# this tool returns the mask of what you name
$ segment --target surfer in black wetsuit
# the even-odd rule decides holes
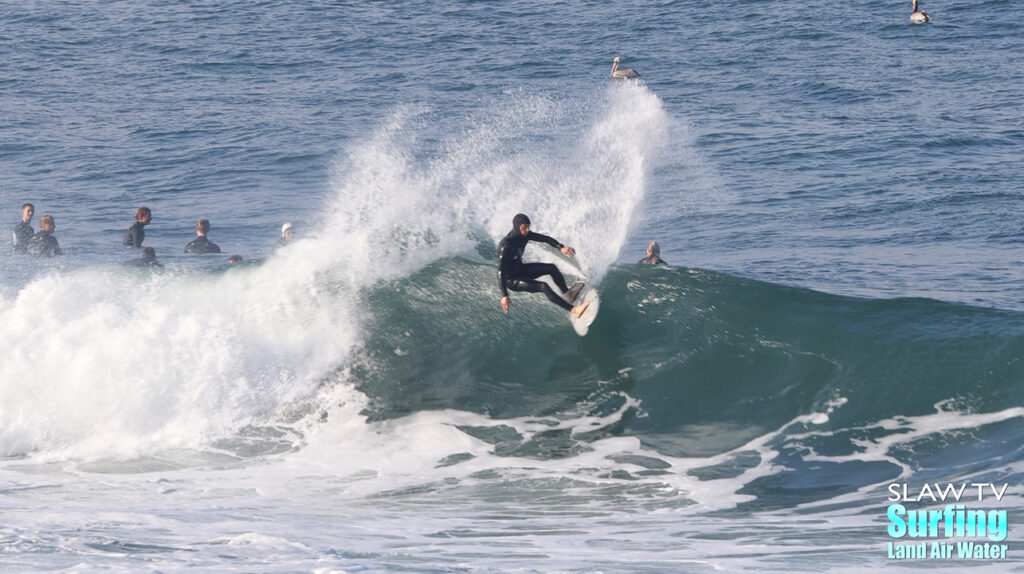
[[[525,214],[517,214],[513,220],[513,229],[502,240],[499,245],[499,268],[498,273],[499,287],[502,295],[501,304],[503,310],[506,314],[512,306],[508,293],[509,290],[544,293],[550,301],[572,313],[573,317],[579,317],[590,303],[573,306],[572,303],[583,287],[581,283],[570,291],[561,273],[555,265],[542,263],[522,263],[522,256],[528,241],[538,241],[546,243],[560,250],[566,257],[575,256],[575,250],[562,244],[551,237],[530,231],[530,220]],[[561,291],[569,298],[568,302],[553,291],[548,284],[536,279],[549,274]]]
[[[34,214],[34,205],[30,203],[25,203],[22,207],[22,221],[13,229],[13,248],[16,253],[25,253],[29,242],[35,234],[35,231],[31,225],[31,220]]]
[[[141,247],[145,237],[144,226],[149,224],[152,220],[151,210],[146,206],[138,208],[136,216],[136,221],[129,229],[123,239],[123,245],[137,248]]]
[[[50,257],[63,254],[57,240],[52,234],[55,229],[55,220],[51,215],[47,214],[40,218],[39,223],[41,230],[34,235],[28,243],[26,253],[40,257]]]
[[[125,265],[141,267],[147,267],[162,268],[163,266],[156,258],[156,253],[154,248],[150,247],[143,248],[142,257],[138,259],[131,260],[125,263]]]
[[[640,264],[668,265],[665,261],[660,258],[660,245],[655,241],[651,241],[646,249],[647,257],[639,261]]]
[[[184,250],[185,253],[197,253],[201,254],[214,253],[221,253],[219,246],[208,240],[207,235],[211,226],[209,220],[204,218],[197,222],[195,230],[198,237],[187,244]]]

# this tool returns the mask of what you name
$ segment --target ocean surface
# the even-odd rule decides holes
[[[742,2],[329,2],[141,0],[137,2],[7,2],[0,4],[0,220],[13,229],[24,201],[55,217],[63,257],[37,260],[0,249],[0,572],[576,572],[629,573],[940,571],[1024,572],[1024,8],[1014,1],[926,2],[931,24],[910,25],[911,1],[817,5],[787,0]],[[887,529],[890,485],[1007,484],[1003,497],[965,498],[968,508],[1007,512],[1004,559],[894,559]],[[572,261],[539,244],[525,258],[556,263],[570,279],[586,277],[601,291],[601,312],[586,338],[575,335],[565,314],[538,295],[514,294],[511,313],[500,312],[495,249],[517,211],[531,215],[533,228],[578,249]],[[164,269],[124,266],[138,256],[120,240],[143,204],[154,212],[145,236]],[[209,218],[221,255],[184,255],[199,218]],[[669,266],[638,266],[649,240],[658,240]],[[643,79],[615,84],[608,76],[616,55]],[[297,242],[272,250],[284,222],[295,224]],[[927,499],[907,508],[943,509]]]

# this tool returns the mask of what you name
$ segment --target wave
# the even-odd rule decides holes
[[[564,312],[537,295],[516,294],[516,306],[507,317],[498,307],[491,243],[483,243],[476,251],[440,259],[409,274],[365,287],[349,324],[338,311],[340,283],[325,284],[321,298],[305,293],[273,312],[276,319],[315,307],[323,325],[304,317],[296,334],[277,326],[201,324],[197,317],[218,309],[254,309],[243,285],[287,274],[271,260],[259,267],[198,275],[145,276],[153,285],[133,283],[136,300],[119,308],[102,295],[100,305],[77,292],[74,302],[43,301],[29,288],[15,306],[33,302],[74,331],[89,326],[148,345],[172,331],[188,342],[194,328],[213,332],[198,364],[164,355],[120,358],[132,375],[71,356],[63,366],[74,374],[47,384],[4,385],[4,455],[33,454],[36,459],[94,459],[81,470],[127,472],[193,465],[223,464],[285,452],[358,479],[356,489],[405,488],[420,481],[524,465],[540,472],[601,481],[610,478],[666,484],[711,509],[724,504],[769,508],[838,497],[889,480],[918,476],[963,479],[1020,465],[1022,313],[919,299],[865,300],[750,280],[705,270],[631,265],[612,266],[601,285],[602,311],[586,338],[575,336]],[[150,294],[171,288],[188,300],[140,330],[118,329],[135,308],[156,305]],[[246,352],[244,361],[220,363],[217,368],[242,374],[239,378],[195,378],[195,373],[215,373],[213,356]],[[310,369],[308,351],[332,340],[338,345],[321,368]],[[79,349],[89,345],[67,343],[68,331],[58,330],[60,344]],[[238,300],[205,299],[223,288]],[[367,478],[406,475],[406,479],[365,482]],[[293,373],[279,367],[291,355]],[[50,278],[80,284],[84,277]],[[316,374],[303,382],[297,373]]]
[[[594,468],[597,476],[650,476],[696,492],[693,481],[731,480],[733,492],[813,501],[928,467],[936,472],[982,472],[1021,458],[1016,450],[1021,390],[1022,314],[921,299],[859,300],[701,270],[616,264],[660,161],[680,162],[666,144],[673,121],[644,86],[618,85],[575,101],[515,92],[454,124],[441,124],[428,108],[404,108],[339,159],[331,175],[331,200],[316,213],[319,230],[261,263],[238,268],[201,269],[170,266],[163,272],[103,266],[51,271],[0,293],[0,456],[95,461],[102,468],[127,468],[110,461],[147,459],[184,451],[176,464],[202,464],[284,453],[328,459],[337,473],[371,459],[378,468],[485,469],[497,458]],[[543,247],[530,246],[527,258],[555,262],[569,275],[597,283],[602,295],[602,312],[586,338],[575,336],[564,313],[537,295],[516,294],[512,314],[499,312],[494,247],[517,212],[531,213],[536,227],[579,249],[576,265]],[[700,157],[684,149],[687,164]]]
[[[997,473],[1002,481],[1019,479],[1021,401],[1024,314],[923,299],[861,299],[750,280],[705,270],[631,265],[612,266],[601,286],[602,311],[585,339],[574,335],[564,313],[539,296],[518,295],[513,313],[503,316],[491,288],[494,262],[474,254],[441,260],[405,278],[376,287],[367,301],[373,316],[359,366],[349,373],[367,399],[361,414],[396,431],[399,444],[425,431],[423,425],[408,423],[435,412],[432,428],[454,428],[489,445],[489,456],[537,461],[563,460],[569,469],[581,465],[607,475],[669,483],[708,508],[727,501],[742,510],[796,505],[831,499],[900,478],[964,480]]]
[[[510,226],[512,214],[522,211],[534,214],[535,227],[583,248],[579,263],[588,275],[598,280],[615,260],[631,224],[670,121],[658,98],[640,86],[612,86],[577,99],[560,101],[542,94],[510,93],[457,122],[444,121],[426,107],[403,109],[339,158],[332,172],[330,200],[312,218],[318,231],[259,265],[205,270],[172,265],[159,274],[107,265],[53,269],[3,285],[0,303],[0,455],[95,459],[139,456],[169,449],[202,449],[281,418],[325,385],[348,384],[339,373],[358,364],[367,332],[380,321],[366,310],[366,293],[470,248],[483,238],[493,244]]]
[[[539,416],[572,411],[579,405],[627,395],[639,400],[643,414],[622,427],[663,451],[680,457],[726,452],[797,417],[827,410],[840,397],[845,402],[830,418],[828,428],[839,430],[898,416],[919,416],[934,412],[936,403],[965,412],[986,412],[1019,405],[1024,371],[1019,359],[1024,348],[1024,314],[920,299],[873,300],[839,296],[739,278],[709,271],[632,265],[614,267],[601,286],[602,312],[587,338],[576,338],[563,314],[540,297],[518,296],[512,315],[501,315],[491,285],[494,264],[479,259],[453,258],[436,263],[409,278],[377,288],[368,300],[374,317],[364,349],[371,367],[360,373],[361,388],[374,400],[373,415],[385,418],[427,408],[454,408],[484,413],[494,417]]]

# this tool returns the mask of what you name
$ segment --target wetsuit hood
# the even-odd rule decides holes
[[[525,214],[519,213],[514,216],[513,221],[513,230],[519,231],[520,225],[525,224],[530,225],[531,223],[529,218]]]

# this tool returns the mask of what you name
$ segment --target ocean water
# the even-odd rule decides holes
[[[11,572],[697,572],[1024,571],[1024,394],[1024,228],[1024,10],[1009,0],[923,4],[933,22],[910,25],[910,2],[864,2],[825,8],[786,0],[732,4],[698,1],[615,4],[560,2],[5,2],[0,9],[0,218],[13,228],[26,201],[56,218],[63,257],[39,261],[0,250],[0,570]],[[887,544],[963,541],[889,536],[890,484],[907,484],[912,497],[925,485],[1007,484],[1001,499],[968,486],[965,507],[1006,512],[1007,538],[970,538],[1009,546],[1003,559],[895,559]],[[576,337],[563,313],[538,295],[514,294],[511,314],[500,313],[495,248],[517,211],[580,253],[569,261],[541,245],[526,254],[598,284],[602,311],[586,338]],[[146,238],[166,267],[155,271],[121,265],[138,255],[119,243],[141,204],[154,210]],[[198,218],[208,218],[222,255],[184,255]],[[607,76],[616,55],[643,75],[640,82],[612,83]],[[669,267],[636,265],[653,238]],[[273,252],[282,223],[294,222],[299,241]],[[907,508],[941,510],[946,501],[923,500]]]

